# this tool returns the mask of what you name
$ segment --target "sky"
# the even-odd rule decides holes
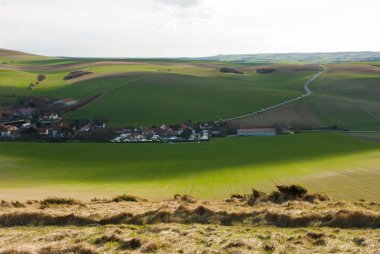
[[[380,51],[380,21],[379,16],[380,0],[213,0],[0,0],[0,48],[14,49],[37,54],[52,56],[125,57],[196,57],[226,54],[279,53],[295,52]]]

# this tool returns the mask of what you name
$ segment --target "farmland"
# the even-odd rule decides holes
[[[245,193],[255,186],[266,190],[276,184],[293,182],[302,183],[311,190],[325,192],[336,198],[355,200],[361,198],[379,201],[379,195],[376,185],[378,181],[379,147],[375,133],[366,135],[325,134],[319,133],[263,138],[235,138],[215,139],[203,144],[134,144],[128,145],[80,143],[0,143],[1,186],[5,198],[39,197],[47,191],[55,195],[68,195],[84,199],[123,192],[134,194],[154,200],[166,199],[176,193],[186,193],[208,199],[221,199],[234,192]],[[146,126],[184,122],[190,119],[194,121],[209,121],[243,115],[302,95],[305,81],[321,69],[319,65],[279,64],[244,64],[209,61],[146,59],[101,59],[49,58],[6,51],[2,51],[4,63],[0,69],[0,107],[8,107],[24,96],[85,99],[96,94],[101,94],[96,100],[74,111],[66,113],[65,117],[73,119],[102,118],[109,120],[109,127]],[[327,64],[328,72],[311,84],[312,95],[260,114],[232,122],[242,126],[269,126],[274,124],[306,126],[311,128],[336,125],[355,130],[378,130],[378,67],[366,63],[354,64]],[[70,80],[64,79],[71,71],[84,70],[92,73]],[[226,66],[237,69],[245,74],[221,73],[220,68]],[[32,89],[28,89],[28,84],[34,82],[41,72],[47,77]],[[268,68],[276,70],[267,74],[257,74],[256,68]]]
[[[161,200],[171,197],[176,193],[192,194],[197,197],[209,199],[221,199],[233,193],[247,193],[253,186],[267,191],[275,184],[298,182],[303,184],[313,191],[324,192],[336,198],[355,200],[361,198],[379,201],[378,184],[379,147],[378,143],[340,134],[303,134],[277,137],[213,139],[209,144],[175,144],[171,145],[159,144],[88,144],[10,143],[0,143],[0,161],[2,174],[1,183],[2,198],[15,199],[36,198],[48,195],[62,195],[86,199],[122,193],[133,194],[153,200]]]
[[[345,64],[326,65],[330,70],[310,86],[314,93],[303,101],[299,101],[260,115],[240,120],[238,123],[244,125],[249,125],[272,124],[278,122],[286,124],[297,123],[306,126],[316,127],[320,126],[335,125],[351,130],[379,130],[380,124],[379,82],[380,74],[380,67],[367,63],[351,63]]]
[[[309,76],[319,70],[314,66],[305,67],[304,71],[293,71],[299,67],[288,65],[279,65],[275,73],[268,75],[255,74],[255,70],[243,65],[226,63],[202,62],[193,61],[185,62],[157,61],[109,61],[103,60],[98,62],[85,59],[77,60],[67,63],[62,63],[60,59],[52,60],[46,65],[47,60],[35,61],[27,61],[16,67],[2,69],[3,74],[0,78],[0,94],[7,95],[11,94],[20,95],[47,96],[58,98],[68,98],[81,99],[101,93],[101,98],[93,103],[67,115],[70,118],[95,118],[100,116],[107,119],[112,127],[158,125],[164,123],[176,123],[185,121],[190,119],[194,121],[207,121],[227,118],[249,113],[260,109],[298,96],[303,93],[302,86]],[[93,73],[74,80],[65,81],[64,78],[69,72],[78,69],[84,69]],[[223,74],[218,70],[224,65],[234,66],[243,70],[246,75]],[[38,73],[46,74],[46,79],[32,90],[28,89],[28,85],[34,82]]]
[[[192,60],[148,59],[119,59],[51,58],[11,52],[2,50],[3,60],[8,62],[0,67],[0,95],[26,95],[81,99],[101,93],[102,97],[88,105],[66,115],[70,118],[95,118],[100,117],[108,119],[111,127],[159,125],[163,123],[175,123],[189,120],[204,121],[223,119],[247,114],[275,104],[294,98],[303,94],[302,86],[309,77],[320,70],[319,65],[240,63]],[[314,94],[300,101],[294,102],[264,113],[233,122],[241,126],[266,126],[276,124],[305,126],[311,128],[334,125],[351,130],[378,130],[380,125],[378,93],[380,70],[376,63],[362,62],[361,63],[327,64],[328,71],[310,85]],[[73,80],[63,80],[68,73],[76,70],[85,70],[93,73]],[[36,80],[38,73],[44,73],[47,78],[32,90],[28,90],[28,85]],[[244,75],[227,73],[223,74],[218,70],[226,66],[245,72]],[[254,69],[260,67],[278,70],[269,74],[257,74]]]

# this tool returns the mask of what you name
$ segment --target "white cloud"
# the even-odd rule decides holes
[[[198,0],[155,0],[161,3],[172,5],[174,5],[184,7],[195,6],[199,4],[201,2]]]
[[[219,54],[278,52],[345,51],[367,50],[380,51],[380,35],[377,31],[380,24],[377,13],[380,8],[380,3],[376,0],[322,0],[318,1],[296,0],[182,0],[115,0],[111,1],[101,0],[0,0],[0,47],[8,48],[49,55],[133,57],[151,57],[203,56]]]

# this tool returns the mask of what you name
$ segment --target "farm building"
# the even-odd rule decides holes
[[[275,128],[248,128],[246,129],[238,129],[237,131],[237,135],[240,136],[274,136],[276,135],[276,131]]]
[[[65,98],[67,99],[62,99],[54,102],[53,105],[58,105],[69,106],[74,105],[78,102],[76,100],[69,98]]]

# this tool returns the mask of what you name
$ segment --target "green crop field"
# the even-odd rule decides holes
[[[65,117],[81,119],[106,118],[109,122],[109,127],[140,126],[146,126],[184,122],[190,119],[194,121],[209,121],[233,117],[245,114],[297,97],[303,93],[303,85],[307,78],[316,72],[315,68],[304,67],[301,71],[294,71],[300,66],[280,65],[276,67],[277,71],[270,74],[256,74],[255,69],[249,69],[257,64],[252,65],[206,61],[142,60],[75,59],[51,58],[32,58],[28,55],[23,59],[21,55],[17,55],[17,66],[3,65],[8,68],[0,68],[0,95],[17,95],[48,96],[58,98],[66,98],[83,99],[101,93],[101,97],[92,103],[73,112],[69,112]],[[93,73],[67,82],[64,78],[68,73],[75,70],[86,70]],[[219,71],[222,66],[227,66],[239,68],[244,71],[245,75],[224,74]],[[35,83],[39,73],[45,74],[47,78],[31,90],[28,88],[30,83]]]
[[[122,193],[134,194],[155,200],[171,197],[175,193],[189,193],[198,197],[212,199],[226,198],[229,194],[249,192],[254,187],[268,191],[276,184],[287,183],[302,183],[312,191],[326,192],[336,198],[353,199],[362,198],[379,201],[378,184],[379,180],[380,148],[376,134],[361,135],[327,134],[303,134],[297,135],[263,138],[235,138],[213,139],[210,143],[196,144],[95,144],[73,143],[58,144],[44,143],[0,143],[0,193],[3,198],[25,199],[51,195],[71,196],[85,199]],[[50,58],[0,50],[0,108],[10,107],[24,95],[82,99],[101,93],[98,99],[83,107],[65,114],[65,118],[107,118],[110,127],[159,125],[163,123],[169,124],[188,120],[199,121],[215,120],[243,115],[303,95],[303,83],[320,69],[318,65],[285,64],[269,65],[277,71],[267,74],[257,74],[255,69],[259,64],[153,59],[149,60],[133,59],[100,59]],[[330,70],[310,85],[313,92],[311,96],[258,115],[236,121],[243,126],[271,125],[277,123],[317,127],[335,124],[353,130],[380,130],[379,67],[369,63],[328,65]],[[87,70],[93,73],[70,81],[63,80],[66,75],[76,70]],[[243,70],[244,75],[220,73],[220,68],[226,66]],[[32,90],[28,89],[30,83],[35,82],[39,73],[45,74],[47,78]]]
[[[248,113],[302,94],[302,85],[309,73],[301,75],[279,73],[268,76],[259,76],[239,78],[201,77],[186,75],[154,73],[139,73],[121,77],[112,77],[88,80],[63,88],[49,90],[48,94],[59,97],[66,97],[81,98],[101,92],[104,94],[99,100],[68,115],[69,118],[95,118],[100,116],[104,117],[110,121],[111,126],[146,126],[180,122],[190,119],[194,121],[203,121],[214,120]]]
[[[329,71],[311,84],[313,94],[305,99],[265,113],[261,115],[238,121],[239,123],[247,125],[257,124],[256,125],[264,124],[268,125],[276,123],[280,123],[291,124],[296,122],[300,125],[312,127],[329,126],[336,125],[351,130],[366,131],[364,130],[380,131],[380,123],[380,67],[371,65],[370,64],[342,64],[328,65]]]
[[[2,198],[19,199],[39,198],[43,196],[70,196],[86,199],[124,193],[137,195],[153,200],[166,199],[177,193],[188,193],[200,198],[215,199],[225,198],[233,193],[247,193],[254,187],[268,191],[276,184],[300,182],[312,191],[326,192],[335,198],[354,199],[363,198],[380,202],[378,184],[380,177],[378,165],[380,165],[380,143],[360,139],[342,134],[303,134],[295,135],[272,137],[213,139],[210,143],[164,144],[105,144],[71,143],[56,144],[42,143],[0,143],[0,192]]]

